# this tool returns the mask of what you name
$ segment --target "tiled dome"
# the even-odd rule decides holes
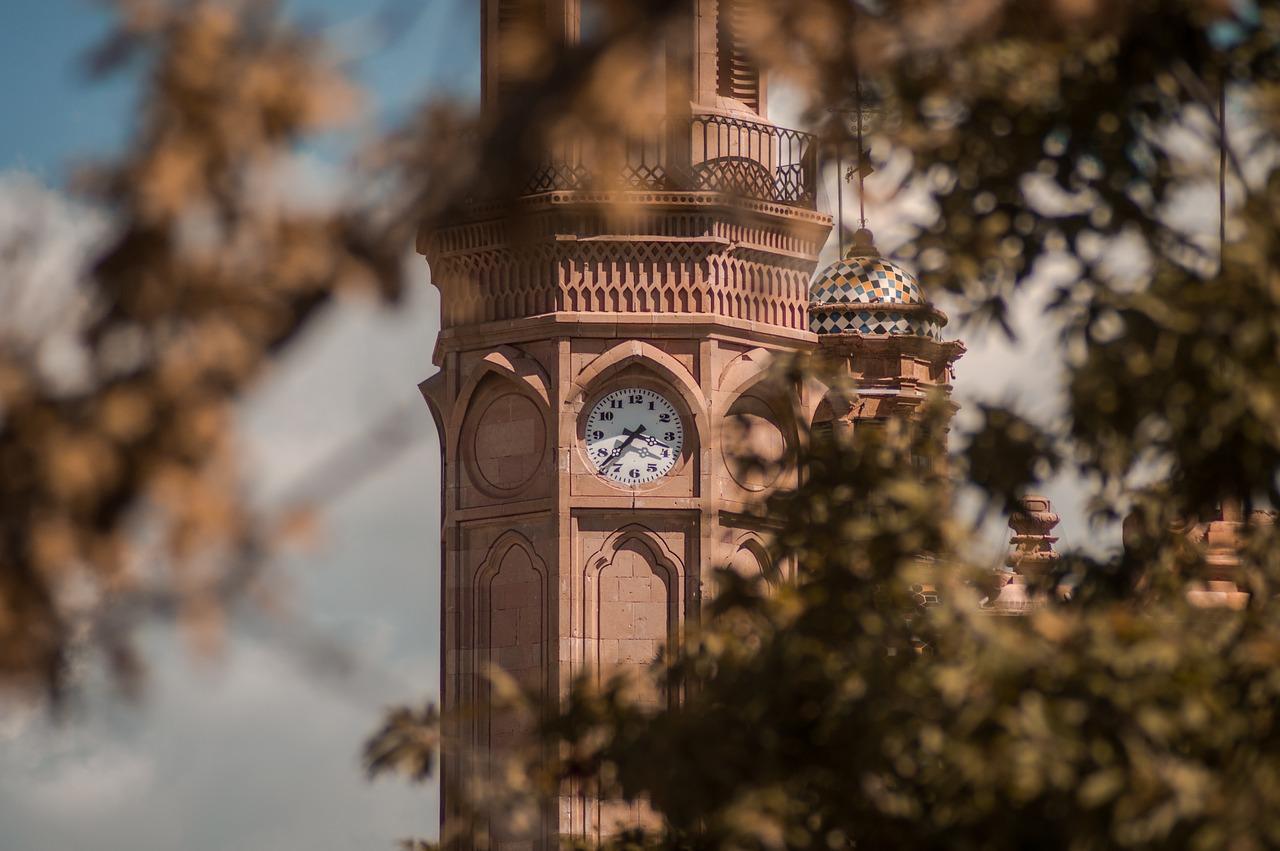
[[[925,337],[936,340],[941,338],[941,316],[930,308],[915,277],[879,254],[870,231],[863,229],[855,233],[854,242],[847,255],[818,274],[810,288],[810,330],[819,334],[858,334],[866,336],[905,335]]]
[[[855,234],[854,243],[845,257],[830,265],[817,276],[810,288],[810,303],[814,305],[827,304],[924,304],[925,300],[916,278],[896,264],[881,257],[872,240],[870,232],[864,229]]]

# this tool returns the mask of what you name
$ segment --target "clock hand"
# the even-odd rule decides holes
[[[671,446],[650,436],[646,436],[645,441],[645,445],[641,447],[647,455],[654,457],[658,457],[654,451],[655,447],[670,451]]]
[[[627,439],[619,446],[614,450],[613,457],[605,466],[605,468],[612,466],[620,460],[622,452],[638,437],[647,429],[642,424],[635,432],[629,431],[624,428],[622,430],[624,434],[628,435]]]

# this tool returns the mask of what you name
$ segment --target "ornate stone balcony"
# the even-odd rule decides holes
[[[720,115],[696,115],[686,121],[655,119],[650,130],[633,137],[621,138],[614,144],[589,146],[576,139],[556,146],[523,187],[526,195],[558,191],[611,189],[714,192],[813,210],[816,206],[816,138],[810,134],[755,121]]]
[[[445,330],[552,314],[645,315],[664,322],[668,317],[697,315],[754,324],[768,331],[808,338],[808,284],[831,225],[831,217],[816,210],[817,142],[808,134],[729,116],[701,115],[679,121],[654,120],[652,129],[641,135],[551,144],[525,184],[492,200],[473,202],[449,225],[420,233],[419,251],[427,257],[441,298]]]

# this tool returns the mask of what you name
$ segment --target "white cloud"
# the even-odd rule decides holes
[[[431,833],[435,818],[433,790],[388,783],[370,786],[359,771],[358,750],[386,701],[403,696],[347,683],[318,681],[273,645],[242,637],[235,640],[223,664],[214,669],[197,667],[173,644],[173,632],[155,629],[147,642],[155,666],[153,682],[143,706],[121,707],[99,697],[84,715],[56,727],[42,725],[19,742],[0,747],[0,847],[19,849],[55,847],[129,851],[140,849],[263,849],[389,847],[399,836]]]
[[[106,743],[93,750],[82,759],[62,766],[43,777],[33,779],[31,784],[16,794],[25,799],[34,811],[46,817],[58,817],[70,812],[96,818],[130,803],[148,799],[153,791],[152,785],[155,778],[155,764],[144,756]]]
[[[389,408],[408,410],[411,444],[392,464],[326,508],[324,544],[316,553],[287,559],[280,566],[292,582],[293,608],[320,635],[337,641],[363,663],[350,678],[328,676],[268,636],[289,631],[288,622],[237,633],[226,657],[214,666],[196,664],[170,628],[151,629],[145,644],[152,672],[142,704],[124,707],[100,685],[88,685],[82,713],[61,726],[32,722],[29,712],[4,707],[0,721],[0,849],[86,848],[108,851],[222,851],[391,847],[397,837],[435,832],[434,787],[412,788],[393,782],[367,785],[359,768],[358,749],[388,703],[426,698],[437,692],[439,463],[432,421],[415,387],[429,373],[438,312],[422,260],[414,258],[415,284],[404,305],[393,311],[358,301],[341,304],[247,402],[241,419],[254,460],[246,469],[273,488],[292,481]],[[40,280],[75,281],[102,227],[99,216],[22,175],[0,174],[0,235],[21,224],[23,208],[39,211],[43,234],[29,264]],[[309,186],[323,164],[301,161],[272,190],[277,200],[290,198],[289,183]],[[327,204],[323,192],[296,203]]]
[[[6,345],[33,353],[45,379],[69,391],[86,379],[86,361],[76,333],[91,307],[81,283],[93,249],[100,244],[107,231],[106,219],[99,211],[48,188],[26,171],[0,172],[0,256],[5,268],[3,284],[0,288],[0,338]]]

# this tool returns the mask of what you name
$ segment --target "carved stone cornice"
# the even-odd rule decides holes
[[[910,356],[924,359],[934,363],[940,362],[948,366],[954,364],[967,350],[964,344],[957,340],[940,341],[912,335],[865,336],[853,334],[827,334],[820,337],[821,351],[833,357],[851,357],[872,355],[883,356]]]
[[[419,248],[431,265],[433,283],[440,289],[444,329],[562,313],[600,313],[653,316],[709,315],[792,331],[808,330],[809,282],[830,227],[830,217],[803,208],[735,198],[712,192],[553,192],[501,204],[478,205],[464,221],[420,235]]]
[[[485,220],[523,217],[550,209],[601,208],[623,210],[641,207],[658,210],[687,211],[692,208],[712,211],[716,216],[742,219],[759,218],[784,219],[827,231],[833,222],[830,215],[798,206],[745,198],[721,192],[703,191],[614,191],[562,190],[522,196],[516,199],[473,203],[465,206],[458,224],[467,224]],[[423,253],[423,242],[432,235],[424,229],[419,236],[419,251]]]
[[[471,205],[457,222],[419,231],[417,249],[432,264],[455,255],[567,240],[583,242],[598,239],[614,242],[715,239],[730,247],[801,259],[814,264],[833,223],[829,215],[793,206],[737,198],[714,192],[572,192],[543,193],[510,201]]]
[[[438,336],[435,358],[439,362],[442,352],[565,337],[604,339],[688,339],[691,335],[700,339],[746,341],[769,347],[808,350],[818,345],[818,336],[805,330],[774,327],[737,319],[706,314],[666,315],[620,315],[608,313],[574,312],[567,311],[520,319],[506,320],[443,329]]]

